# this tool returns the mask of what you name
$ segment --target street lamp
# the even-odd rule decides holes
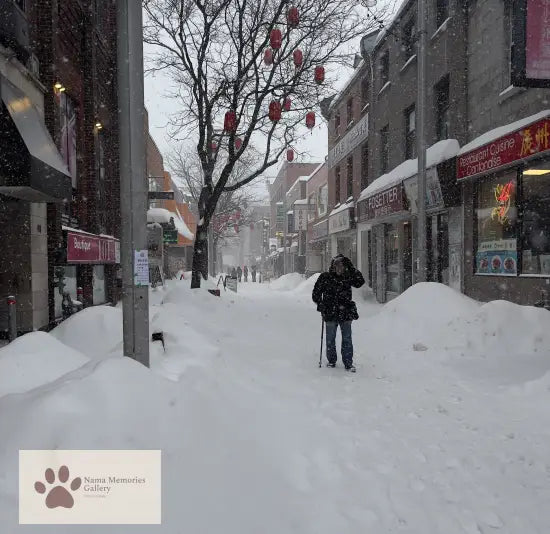
[[[417,24],[418,30],[417,67],[417,92],[416,115],[416,136],[418,160],[417,217],[417,230],[418,234],[417,245],[417,282],[424,282],[427,278],[427,249],[426,214],[426,170],[427,150],[425,133],[426,129],[425,119],[426,115],[426,35],[426,15],[427,9],[425,0],[417,0]],[[370,8],[377,5],[377,0],[360,0],[363,6]]]

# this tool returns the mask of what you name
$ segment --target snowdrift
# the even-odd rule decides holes
[[[278,278],[269,283],[269,287],[274,290],[281,291],[290,291],[295,289],[299,286],[304,282],[304,276],[298,273],[289,273]]]
[[[12,393],[23,393],[53,381],[66,374],[82,366],[88,362],[88,358],[82,354],[64,345],[49,334],[42,332],[33,332],[19,338],[0,350],[0,397]]]
[[[304,295],[311,295],[315,284],[321,273],[317,273],[304,280],[303,280],[296,286],[295,291],[297,294]]]

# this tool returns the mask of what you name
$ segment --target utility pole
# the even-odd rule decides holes
[[[148,186],[145,174],[146,158],[144,128],[143,32],[141,3],[134,0],[117,0],[118,89],[120,166],[121,215],[121,255],[123,286],[123,328],[124,354],[149,367],[149,323],[148,292],[149,276],[148,265],[147,218]]]
[[[424,282],[427,278],[427,255],[426,210],[426,157],[427,153],[426,132],[426,44],[427,37],[426,28],[426,0],[417,0],[418,4],[417,12],[418,16],[418,39],[417,62],[418,70],[417,79],[418,83],[417,90],[416,120],[417,150],[418,155],[417,200],[418,211],[417,220],[418,235],[417,240],[417,282]]]

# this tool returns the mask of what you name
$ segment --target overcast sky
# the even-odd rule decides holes
[[[174,150],[174,143],[170,139],[167,132],[168,117],[174,112],[174,101],[165,96],[172,83],[167,77],[158,73],[154,75],[145,76],[145,103],[149,113],[149,126],[150,132],[165,159],[168,154]],[[327,152],[327,130],[325,121],[317,110],[316,115],[316,126],[311,132],[304,127],[303,135],[296,145],[296,151],[305,153],[297,158],[297,161],[304,161],[323,162]],[[342,72],[338,74],[335,84],[335,91],[343,86],[351,74],[352,70],[343,68]],[[381,3],[390,2],[394,11],[405,0],[381,0]],[[269,169],[266,173],[266,177],[274,177],[277,173],[278,165]],[[147,56],[151,49],[146,45],[143,53]],[[359,47],[357,43],[357,52],[359,52]]]

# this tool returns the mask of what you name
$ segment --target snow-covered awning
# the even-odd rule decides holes
[[[362,200],[374,195],[378,192],[386,189],[398,184],[406,179],[416,175],[418,172],[418,159],[414,159],[405,161],[386,174],[382,175],[371,183],[367,188],[363,190],[358,200]],[[457,156],[461,147],[456,139],[447,139],[434,144],[427,151],[427,158],[426,167],[429,168]]]
[[[190,240],[194,239],[194,234],[189,229],[179,213],[175,213],[163,208],[150,208],[147,213],[147,222],[149,223],[170,224],[172,218],[178,234],[185,238]]]
[[[346,210],[352,207],[354,207],[354,204],[353,197],[350,197],[346,202],[340,205],[338,205],[330,212],[329,216],[331,216],[337,214]]]

